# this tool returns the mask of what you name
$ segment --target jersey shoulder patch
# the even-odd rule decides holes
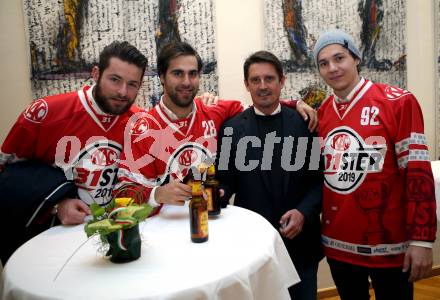
[[[383,87],[383,91],[385,96],[387,100],[395,100],[400,99],[400,98],[409,94],[410,94],[410,92],[406,90],[401,88],[388,85],[384,85]]]
[[[43,121],[46,117],[49,111],[47,102],[43,98],[36,100],[28,106],[28,108],[24,111],[23,115],[25,119],[31,122],[36,123],[42,123]]]

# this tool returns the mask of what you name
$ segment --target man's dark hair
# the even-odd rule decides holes
[[[246,81],[248,80],[249,70],[249,69],[252,64],[259,63],[268,63],[274,66],[280,80],[283,76],[283,69],[282,65],[280,61],[275,55],[270,52],[266,51],[258,51],[253,54],[247,58],[245,62],[243,67],[244,71],[244,77]]]
[[[160,51],[158,55],[157,62],[157,67],[158,75],[165,74],[169,66],[170,61],[175,58],[181,56],[195,56],[197,61],[198,67],[198,72],[202,71],[203,64],[201,58],[197,52],[192,46],[185,42],[172,42],[163,46]]]
[[[359,64],[357,66],[357,71],[359,75],[361,71],[361,62],[360,58],[355,55],[348,47],[347,45],[342,45],[343,47],[347,49],[349,53],[352,57],[355,60],[359,60]]]
[[[102,75],[103,71],[109,66],[110,60],[113,57],[117,58],[127,63],[137,65],[142,71],[142,78],[144,74],[147,64],[147,59],[137,48],[126,41],[115,41],[105,47],[101,52],[99,56],[99,61],[98,65],[99,69],[99,75]]]

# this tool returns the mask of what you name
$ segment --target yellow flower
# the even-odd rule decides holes
[[[123,197],[125,198],[115,198],[115,206],[118,207],[125,207],[131,205],[133,202],[134,201],[133,198],[127,197]]]

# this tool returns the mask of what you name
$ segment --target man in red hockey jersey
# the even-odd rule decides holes
[[[162,204],[182,205],[191,197],[191,188],[182,182],[189,169],[203,161],[214,159],[217,145],[217,134],[222,123],[227,119],[242,111],[243,107],[240,101],[229,101],[219,100],[216,105],[206,106],[198,99],[194,98],[198,90],[202,63],[200,56],[189,44],[182,42],[167,44],[159,53],[157,67],[164,93],[159,104],[154,107],[149,113],[136,120],[131,130],[132,143],[124,145],[124,152],[122,156],[118,176],[122,186],[128,183],[136,183],[144,197],[150,205],[157,207]],[[306,111],[311,119],[314,113],[312,109],[303,103],[297,106],[303,113],[303,118]]]
[[[0,153],[0,166],[22,160],[39,160],[51,165],[56,165],[63,168],[67,176],[72,178],[78,187],[78,199],[65,199],[58,203],[57,208],[53,211],[63,224],[80,224],[90,212],[88,205],[94,202],[104,206],[111,200],[114,183],[116,179],[117,165],[123,144],[125,127],[131,115],[140,109],[132,106],[140,87],[148,59],[137,49],[127,42],[116,42],[105,47],[100,54],[98,66],[93,67],[92,74],[96,84],[91,87],[87,86],[78,91],[42,98],[35,101],[21,114],[2,145]]]
[[[403,89],[369,81],[359,75],[358,67],[361,60],[360,52],[349,35],[339,30],[324,33],[315,44],[314,54],[320,75],[333,90],[333,94],[323,103],[318,112],[319,124],[319,136],[324,138],[323,150],[325,178],[322,223],[322,239],[330,269],[341,299],[369,299],[369,277],[372,282],[376,299],[413,299],[413,282],[429,274],[432,263],[432,247],[436,232],[436,210],[434,186],[420,106],[413,94]]]

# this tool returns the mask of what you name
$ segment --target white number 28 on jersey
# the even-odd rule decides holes
[[[211,137],[215,137],[217,134],[214,121],[212,120],[204,121],[206,120],[202,121],[202,126],[204,129],[204,137],[207,138]]]
[[[379,108],[375,107],[377,106],[373,106],[371,107],[363,107],[361,114],[360,124],[366,126],[366,125],[370,125],[374,126],[375,125],[379,125],[379,121],[378,121],[377,117],[379,113]]]

